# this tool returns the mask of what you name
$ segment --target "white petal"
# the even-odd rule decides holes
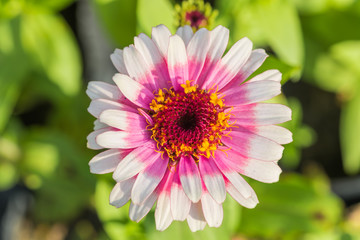
[[[120,90],[124,95],[127,98],[132,102],[137,105],[146,109],[150,109],[149,105],[154,97],[153,93],[148,89],[146,87],[135,81],[126,75],[119,74],[115,74],[113,78],[114,82],[116,83]]]
[[[152,28],[152,39],[157,46],[163,57],[167,56],[167,54],[169,43],[169,39],[171,35],[171,33],[168,28],[164,25],[159,25],[157,26]]]
[[[218,227],[221,225],[223,218],[223,210],[222,205],[213,200],[213,199],[207,192],[205,193],[204,193],[201,199],[202,207],[204,216],[207,222],[210,227]]]
[[[157,198],[157,194],[155,192],[149,196],[142,205],[137,205],[131,202],[129,212],[129,216],[132,221],[134,221],[138,222],[150,211],[154,204]]]
[[[220,25],[211,31],[211,41],[209,49],[208,56],[209,57],[211,61],[216,61],[220,59],[226,49],[228,43],[229,37],[229,30],[222,26]]]
[[[106,99],[94,99],[96,100],[92,100],[89,107],[88,108],[88,112],[93,115],[93,116],[98,118],[103,111],[109,109],[115,109],[133,112],[137,112],[135,111],[137,110],[127,105],[119,103],[118,102]]]
[[[160,231],[164,231],[165,229],[169,227],[173,220],[171,213],[170,206],[170,198],[169,194],[165,193],[161,193],[157,201],[157,207],[156,205],[155,215],[156,229]]]
[[[206,225],[206,221],[204,217],[202,209],[201,202],[196,202],[198,203],[192,203],[189,214],[187,218],[188,225],[191,231],[194,232],[195,232],[199,230],[203,230],[204,229]]]
[[[282,171],[280,167],[274,162],[269,162],[252,159],[252,160],[247,161],[246,165],[239,166],[240,173],[244,175],[259,181],[267,183],[271,183],[279,181],[279,177]]]
[[[257,126],[255,132],[259,135],[267,138],[280,144],[288,144],[288,143],[292,142],[292,133],[287,129],[279,126],[273,125],[268,125],[266,126]]]
[[[131,197],[132,201],[136,204],[142,204],[146,199],[155,189],[159,184],[163,177],[168,164],[169,159],[163,159],[159,157],[145,169],[141,172],[139,174],[132,190]]]
[[[188,59],[191,64],[189,66],[189,79],[193,80],[197,80],[197,79],[201,72],[206,59],[209,47],[210,41],[210,32],[206,29],[202,28],[196,32],[189,43],[187,47],[187,53]]]
[[[256,194],[252,188],[251,189],[251,196],[247,198],[244,197],[234,186],[234,185],[229,182],[228,182],[226,187],[228,192],[238,203],[247,208],[254,208],[259,202],[257,197]]]
[[[134,177],[119,183],[117,183],[113,189],[110,194],[110,204],[118,208],[123,206],[124,205],[130,200],[131,194],[131,190],[135,181],[136,177]]]
[[[168,63],[168,67],[170,78],[175,90],[179,90],[180,89],[180,85],[185,83],[189,79],[188,66],[188,60],[185,45],[183,41],[179,36],[175,35],[170,37],[169,44],[167,61]]]
[[[191,27],[187,25],[186,25],[182,27],[177,28],[176,35],[180,36],[183,40],[186,46],[187,46],[191,39],[193,35],[193,32]]]
[[[122,130],[129,131],[140,131],[145,130],[147,125],[148,125],[144,117],[136,113],[125,111],[109,109],[102,112],[99,118],[101,122],[102,122],[108,125]]]
[[[128,73],[125,66],[123,55],[123,50],[117,49],[115,49],[114,53],[110,55],[110,58],[113,64],[119,73],[125,74],[129,74]]]
[[[185,157],[181,157],[179,164],[179,170],[180,180],[185,193],[189,198],[192,202],[197,202],[200,200],[202,192],[201,180],[199,171],[197,166],[193,158],[189,156],[183,156]]]
[[[87,137],[87,146],[89,149],[100,150],[98,149],[102,149],[105,148],[98,144],[98,143],[96,139],[97,138],[99,134],[101,134],[110,130],[112,128],[107,127],[105,128],[101,128],[103,129],[96,130],[90,133]]]
[[[222,175],[212,158],[207,159],[207,158],[200,156],[199,161],[199,168],[202,179],[207,189],[210,194],[218,203],[222,203],[225,199],[226,198],[226,194],[225,183]]]
[[[171,188],[171,195],[170,193],[171,201],[171,210],[174,220],[183,221],[186,219],[190,210],[191,205],[191,201],[190,200],[185,193],[182,187],[179,176],[179,172],[177,169],[174,174],[174,177],[173,182]]]
[[[116,169],[113,174],[113,179],[119,182],[123,181],[130,178],[134,176],[151,164],[157,159],[160,157],[160,153],[155,152],[153,147],[149,147],[148,145],[146,146],[142,146],[135,149],[126,156],[118,165]]]
[[[257,49],[253,50],[249,58],[242,68],[241,71],[241,73],[244,79],[248,78],[250,75],[260,67],[268,56],[263,49]]]
[[[273,69],[269,70],[268,70],[256,76],[249,80],[249,82],[262,81],[267,81],[267,80],[280,82],[282,77],[282,73],[277,70]]]
[[[145,144],[150,141],[151,133],[148,131],[131,132],[123,131],[106,131],[96,136],[96,143],[100,146],[104,148],[114,148],[129,149],[141,146]]]
[[[94,99],[102,98],[106,99],[115,100],[120,99],[122,95],[118,88],[115,86],[104,82],[98,81],[92,81],[88,83],[88,86],[86,92],[89,97],[93,100]]]
[[[94,122],[94,130],[98,130],[103,128],[108,127],[108,125],[101,123],[97,118]]]
[[[116,168],[119,163],[129,152],[129,150],[111,149],[100,153],[95,156],[90,160],[89,164],[91,173],[99,174],[103,174],[113,172]]]

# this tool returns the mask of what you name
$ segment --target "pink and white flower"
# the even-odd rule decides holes
[[[110,57],[118,72],[113,78],[115,86],[104,82],[89,82],[87,93],[92,100],[88,110],[96,118],[94,130],[88,137],[88,147],[92,149],[109,149],[95,156],[89,163],[91,172],[101,174],[113,172],[113,179],[117,182],[110,195],[110,203],[118,208],[131,201],[129,214],[132,221],[140,221],[156,203],[155,217],[157,230],[164,230],[175,220],[182,221],[186,219],[192,232],[203,229],[207,223],[211,227],[220,227],[223,216],[222,204],[228,192],[234,199],[247,208],[254,208],[258,202],[255,192],[241,175],[247,176],[262,182],[270,183],[278,181],[281,170],[276,162],[282,157],[283,145],[292,141],[292,133],[286,129],[275,125],[291,119],[291,109],[280,104],[260,103],[281,93],[281,73],[276,70],[268,70],[246,81],[249,76],[263,63],[267,56],[263,49],[252,50],[252,43],[248,38],[244,38],[235,43],[223,57],[229,38],[229,30],[220,25],[211,31],[201,29],[194,33],[189,26],[180,27],[174,36],[163,24],[153,28],[151,38],[143,34],[135,37],[134,44],[121,50],[117,49]]]

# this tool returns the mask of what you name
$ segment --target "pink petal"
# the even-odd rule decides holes
[[[133,203],[140,205],[153,192],[158,185],[162,179],[167,168],[168,163],[169,159],[167,157],[163,159],[159,157],[154,162],[149,165],[141,172],[139,174],[132,190],[131,197]]]
[[[198,203],[192,203],[191,206],[189,214],[187,218],[188,225],[191,231],[194,232],[204,229],[206,225],[206,221],[204,217],[202,209],[201,202],[196,202]]]
[[[168,48],[169,44],[169,39],[171,35],[171,33],[168,28],[164,25],[159,25],[157,26],[152,28],[152,39],[154,43],[155,43],[163,57],[166,57],[167,55]]]
[[[134,221],[139,222],[142,218],[146,216],[147,214],[152,208],[158,196],[157,196],[156,192],[153,192],[144,202],[143,204],[139,205],[137,205],[132,202],[131,201],[129,212],[129,216],[132,221]]]
[[[202,28],[196,32],[187,46],[187,53],[189,64],[189,79],[192,80],[196,81],[202,70],[207,54],[210,43],[210,32],[206,29]]]
[[[112,127],[123,130],[128,131],[136,132],[145,130],[148,124],[143,116],[139,115],[140,114],[136,113],[125,111],[109,109],[102,112],[100,116],[100,121]]]
[[[104,151],[98,154],[91,159],[89,163],[90,168],[90,172],[96,174],[103,174],[113,172],[116,168],[119,163],[130,151],[131,150],[113,149],[109,149],[111,150]]]
[[[223,211],[222,204],[217,203],[210,195],[208,192],[204,191],[201,201],[204,217],[206,221],[210,227],[218,227],[221,225],[223,218]]]
[[[131,190],[136,179],[136,176],[116,184],[110,194],[110,204],[118,208],[123,206],[124,205],[130,200],[131,194]]]
[[[179,90],[181,84],[185,84],[186,80],[189,80],[188,65],[188,60],[185,45],[183,41],[179,36],[175,35],[170,37],[169,44],[167,61],[168,65],[168,69],[170,77],[172,84],[173,85],[175,90]]]
[[[247,38],[243,38],[233,45],[226,55],[222,58],[220,62],[216,65],[215,69],[208,75],[208,79],[203,83],[203,88],[210,89],[216,86],[219,91],[236,76],[250,56],[252,47],[252,42]]]
[[[191,201],[190,200],[185,193],[181,184],[178,170],[174,170],[173,182],[171,188],[171,210],[174,220],[183,221],[185,220],[189,213],[191,205]]]
[[[230,120],[234,120],[234,124],[240,126],[247,125],[245,126],[266,125],[277,124],[285,122],[291,120],[291,109],[286,106],[280,104],[258,103],[246,105],[240,105],[233,108],[226,112],[230,112],[232,115]]]
[[[155,145],[145,145],[139,147],[135,149],[126,156],[118,165],[113,174],[113,179],[119,182],[123,181],[130,178],[134,176],[153,163],[156,159],[160,158],[160,153],[155,152]]]
[[[117,49],[115,49],[114,53],[110,55],[110,58],[113,64],[119,73],[128,75],[124,61],[123,54],[123,50]]]
[[[234,106],[242,104],[247,104],[254,103],[267,100],[273,98],[281,93],[281,83],[274,81],[258,81],[254,82],[247,82],[237,87],[232,88],[222,93],[222,96],[224,96],[224,103],[229,106]]]
[[[200,200],[202,192],[201,181],[200,174],[197,166],[193,158],[189,156],[182,156],[179,162],[179,170],[180,180],[185,193],[189,198],[192,202],[197,202]]]
[[[202,179],[204,182],[208,191],[215,201],[219,202],[217,203],[222,203],[225,199],[226,198],[226,194],[225,183],[222,175],[212,158],[208,159],[200,155],[199,160],[199,168]]]
[[[106,99],[114,100],[119,99],[123,96],[122,95],[118,88],[115,86],[104,82],[98,81],[92,81],[88,83],[88,86],[86,92],[87,94],[92,100],[101,98]]]
[[[252,133],[248,132],[244,132],[232,131],[227,137],[223,137],[222,141],[225,145],[238,152],[242,155],[249,158],[253,158],[266,161],[276,161],[281,159],[284,147],[268,139]]]
[[[126,149],[138,147],[145,144],[150,141],[151,133],[151,132],[146,130],[144,131],[135,132],[119,131],[107,131],[100,134],[96,137],[96,141],[98,145],[104,148],[117,148]]]
[[[120,90],[124,95],[127,98],[133,103],[141,107],[146,109],[150,109],[149,105],[154,97],[153,93],[147,88],[139,83],[135,81],[126,75],[119,74],[115,74],[113,78],[114,82],[116,83]]]

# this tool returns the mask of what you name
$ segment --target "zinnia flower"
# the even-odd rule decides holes
[[[88,147],[92,149],[109,149],[95,156],[89,163],[91,172],[98,174],[113,172],[113,179],[117,182],[110,195],[110,203],[118,208],[131,201],[129,214],[132,221],[140,221],[156,203],[155,217],[157,230],[164,230],[175,220],[182,221],[186,219],[191,230],[195,231],[203,229],[207,223],[211,227],[220,227],[223,217],[222,205],[228,192],[238,203],[248,208],[254,208],[258,202],[255,192],[240,174],[267,183],[278,181],[281,170],[276,162],[282,157],[283,148],[281,145],[293,141],[291,131],[275,125],[291,119],[291,110],[284,105],[258,102],[267,100],[281,93],[280,72],[276,70],[269,70],[245,81],[263,62],[267,56],[262,49],[252,50],[252,43],[248,38],[244,38],[235,43],[223,57],[228,42],[229,32],[225,27],[219,26],[211,31],[201,29],[194,33],[190,26],[180,27],[174,36],[163,24],[152,29],[152,38],[142,34],[135,38],[134,44],[121,50],[117,50],[110,56],[118,72],[113,78],[115,86],[104,82],[89,82],[87,93],[92,100],[88,110],[96,118],[94,131],[88,136]]]

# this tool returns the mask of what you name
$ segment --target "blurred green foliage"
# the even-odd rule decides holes
[[[70,225],[78,220],[83,211],[96,211],[102,227],[85,220],[77,222],[72,239],[249,239],[360,239],[359,215],[346,218],[344,205],[338,197],[331,193],[327,176],[316,167],[302,174],[284,173],[279,182],[271,185],[250,181],[259,197],[260,203],[255,209],[244,209],[229,196],[224,204],[224,221],[220,228],[206,228],[203,232],[191,233],[184,222],[175,222],[164,232],[156,231],[152,212],[140,224],[129,221],[127,206],[117,209],[109,205],[109,195],[114,183],[109,175],[96,178],[89,173],[87,163],[95,153],[86,149],[86,136],[91,130],[93,120],[86,111],[89,101],[83,92],[86,85],[82,77],[83,66],[78,43],[67,23],[59,12],[74,3],[74,0],[0,0],[0,190],[6,190],[17,184],[23,184],[34,192],[35,199],[31,214],[37,224],[50,224],[61,222]],[[254,42],[255,47],[265,48],[271,55],[256,73],[275,68],[283,73],[282,85],[290,79],[305,81],[321,89],[335,93],[341,106],[340,139],[344,168],[349,175],[360,172],[360,124],[360,1],[354,0],[213,0],[213,8],[218,10],[219,14],[214,25],[222,24],[230,29],[230,45],[242,37],[247,36]],[[141,32],[149,35],[153,26],[164,23],[174,32],[175,4],[181,1],[159,0],[91,0],[91,5],[111,43],[119,49],[133,43],[133,37]],[[284,124],[293,134],[294,141],[285,147],[284,157],[281,163],[286,169],[296,169],[300,163],[302,149],[316,142],[316,132],[302,122],[303,109],[298,99],[281,96],[274,101],[289,105],[293,112],[292,121]],[[26,119],[30,112],[35,119],[37,113],[42,118],[32,123]],[[42,112],[33,112],[40,108]]]

